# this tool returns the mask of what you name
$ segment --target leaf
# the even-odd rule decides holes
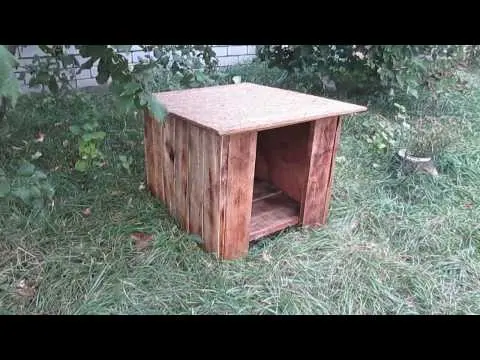
[[[100,58],[97,57],[93,57],[89,59],[80,66],[78,72],[77,70],[77,74],[80,74],[82,71],[83,70],[87,69],[91,69],[96,61]]]
[[[35,166],[31,163],[24,161],[17,170],[17,174],[20,176],[28,177],[29,176],[33,175],[33,174],[35,170]]]
[[[48,84],[48,88],[53,94],[57,94],[59,90],[59,87],[55,75],[51,75]]]
[[[409,91],[410,94],[417,99],[418,99],[418,93],[417,89],[413,88],[410,88]]]
[[[166,118],[167,112],[167,110],[163,104],[162,104],[156,99],[154,95],[151,95],[148,105],[149,110],[151,111],[155,119],[159,122],[164,122]]]
[[[201,83],[205,83],[208,79],[206,75],[202,72],[201,71],[197,71],[195,74],[195,80]]]
[[[145,249],[153,238],[153,234],[148,234],[141,232],[135,232],[130,235],[130,236],[134,241],[135,246],[137,250],[141,250]]]
[[[106,135],[106,133],[102,131],[97,131],[99,132],[94,132],[91,134],[91,138],[94,139],[104,139]]]
[[[83,160],[78,160],[75,164],[75,168],[77,171],[84,172],[87,170],[88,166],[88,165],[87,161]]]
[[[77,125],[71,125],[73,126],[69,126],[71,127],[69,128],[71,132],[75,135],[79,135],[81,132],[81,128]]]
[[[82,45],[78,47],[79,51],[79,54],[83,57],[95,57],[99,58],[103,56],[104,56],[107,51],[108,50],[107,45]]]
[[[101,85],[106,83],[110,77],[110,70],[108,66],[109,65],[106,59],[105,58],[101,58],[97,67],[98,73],[96,79],[98,84],[102,84]]]
[[[35,160],[41,157],[42,155],[42,153],[38,151],[30,157],[32,158],[30,159]]]
[[[21,280],[17,286],[16,287],[15,291],[18,296],[23,297],[28,299],[32,299],[35,295],[36,294],[36,290],[34,286],[31,285],[33,284],[28,284],[25,280]]]
[[[130,95],[134,95],[135,94],[142,89],[141,85],[139,83],[135,82],[130,82],[126,84],[125,85],[122,92],[121,91],[120,96]]]
[[[82,135],[82,140],[86,142],[87,142],[93,139],[92,133],[86,133]]]
[[[82,210],[82,214],[87,217],[91,215],[91,208],[89,207],[87,208],[86,208]]]
[[[26,203],[28,203],[29,199],[32,197],[32,193],[29,188],[28,188],[24,186],[23,187],[19,187],[14,189],[11,193],[14,196],[20,199]]]
[[[36,170],[34,174],[34,177],[37,179],[47,179],[47,175],[42,171],[40,170]]]
[[[10,191],[10,186],[9,182],[5,179],[0,178],[0,198],[5,197]]]
[[[45,137],[45,134],[40,131],[35,134],[35,142],[43,142]]]
[[[62,63],[64,67],[67,67],[71,65],[75,65],[78,64],[74,55],[64,55],[62,58]]]

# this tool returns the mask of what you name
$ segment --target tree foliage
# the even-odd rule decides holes
[[[417,98],[419,86],[432,85],[432,77],[440,75],[450,70],[464,52],[464,47],[451,45],[297,45],[274,45],[260,47],[259,55],[262,60],[267,62],[270,67],[277,67],[285,71],[284,84],[304,91],[316,93],[334,93],[340,89],[357,93],[364,93],[373,94],[386,93],[394,97],[398,95],[406,95]]]
[[[58,94],[71,87],[71,81],[77,73],[96,66],[98,71],[96,78],[98,84],[102,85],[109,83],[121,106],[127,111],[148,109],[154,113],[159,120],[163,119],[166,110],[152,96],[152,82],[155,72],[162,69],[180,77],[181,83],[184,87],[202,86],[211,82],[209,75],[216,68],[216,59],[215,54],[210,46],[192,45],[137,45],[144,51],[145,55],[139,63],[133,65],[129,63],[130,51],[134,45],[39,45],[40,49],[50,57],[43,57],[35,56],[31,64],[24,69],[30,74],[29,86],[34,87],[40,86],[47,89],[54,94]],[[73,47],[78,51],[79,57],[68,51]]]

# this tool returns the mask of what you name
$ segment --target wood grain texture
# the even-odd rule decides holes
[[[169,211],[172,216],[176,216],[175,205],[175,184],[176,180],[174,174],[175,166],[174,168],[175,160],[175,127],[176,123],[174,117],[169,116],[163,126],[163,135],[162,152],[163,156],[162,160],[163,170],[162,174],[163,178],[165,193],[165,200],[164,202]]]
[[[295,200],[300,202],[304,188],[307,163],[307,152],[310,129],[310,124],[300,124],[258,132],[257,149],[257,160],[255,168],[255,177],[269,182]]]
[[[165,198],[164,184],[164,180],[162,175],[163,171],[163,124],[161,124],[155,120],[152,120],[151,135],[152,139],[151,141],[151,145],[153,149],[152,153],[153,157],[153,165],[154,167],[152,179],[153,195],[163,202]]]
[[[332,118],[318,120],[311,123],[311,129],[308,146],[308,157],[309,161],[306,171],[306,180],[301,203],[300,217],[302,225],[307,226],[315,226],[325,224],[328,212],[328,200],[332,178],[332,171],[334,164],[334,158],[336,151],[338,135],[337,132],[339,121],[339,117],[330,117]]]
[[[334,143],[333,147],[331,164],[326,196],[325,197],[324,207],[323,224],[325,224],[327,219],[330,203],[332,190],[335,172],[336,156],[338,149],[340,145],[341,132],[342,128],[342,118],[337,116],[337,125],[335,135]]]
[[[255,181],[254,190],[254,195],[251,220],[249,240],[253,241],[265,236],[270,235],[291,226],[298,224],[299,220],[299,204],[277,189],[264,182]]]
[[[236,134],[256,130],[263,130],[315,120],[325,117],[329,117],[367,111],[365,107],[320,97],[292,91],[249,83],[236,84],[170,91],[155,94],[156,98],[167,107],[168,112],[188,120],[200,126],[213,130],[221,135]]]
[[[228,136],[228,138],[223,139],[228,141],[228,160],[226,180],[226,192],[221,194],[225,199],[225,222],[220,240],[221,248],[220,256],[224,259],[233,259],[245,256],[248,252],[249,244],[251,213],[253,197],[253,191],[257,132],[251,132]]]
[[[269,197],[271,197],[279,194],[283,192],[275,187],[267,181],[263,181],[255,179],[254,181],[253,200],[254,203]]]
[[[188,182],[189,157],[188,136],[190,126],[183,120],[176,118],[175,123],[174,159],[174,176],[175,180],[174,199],[174,214],[177,220],[183,229],[188,229],[189,225],[189,207],[187,201],[189,180]]]
[[[204,157],[206,153],[204,150],[204,136],[205,130],[191,124],[188,136],[189,160],[189,165],[188,172],[189,182],[187,203],[189,207],[189,211],[188,232],[201,236],[203,233],[203,199],[205,183],[204,182]]]
[[[220,164],[220,159],[222,140],[220,136],[212,131],[205,131],[204,136],[204,169],[203,194],[203,230],[202,237],[204,241],[204,246],[206,251],[220,254]]]

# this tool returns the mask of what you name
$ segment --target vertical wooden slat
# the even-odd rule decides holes
[[[323,223],[325,223],[328,215],[329,207],[330,203],[333,184],[334,174],[335,174],[336,154],[340,145],[340,139],[342,127],[342,118],[339,116],[337,120],[336,132],[334,142],[332,154],[332,158],[331,162],[329,178],[326,197],[325,202],[325,212],[324,216]]]
[[[163,144],[162,148],[163,156],[163,178],[165,193],[165,202],[170,214],[175,215],[175,196],[174,192],[176,180],[174,174],[175,152],[175,127],[176,123],[175,118],[169,117],[164,124],[163,133]]]
[[[311,127],[307,151],[308,163],[306,173],[305,189],[302,197],[300,215],[301,223],[306,226],[312,226],[325,224],[328,212],[328,199],[330,190],[333,167],[337,144],[337,129],[339,129],[339,117],[330,117],[311,122]]]
[[[175,121],[175,143],[174,147],[175,155],[174,167],[175,179],[175,216],[179,222],[183,229],[188,229],[188,213],[189,207],[187,206],[188,184],[187,174],[188,168],[188,160],[189,156],[188,151],[188,131],[189,127],[184,120],[177,118]]]
[[[247,255],[249,246],[250,225],[253,197],[253,191],[257,137],[257,132],[249,132],[229,136],[228,152],[227,181],[226,192],[221,195],[226,197],[226,208],[225,225],[220,237],[221,257],[224,259],[234,259]]]
[[[204,184],[203,207],[203,231],[202,236],[206,251],[219,254],[220,228],[219,203],[220,193],[220,159],[219,155],[221,151],[221,137],[212,131],[205,131],[204,144]]]
[[[226,231],[227,221],[227,205],[228,183],[228,175],[229,153],[230,136],[222,136],[221,141],[221,148],[219,156],[220,160],[220,180],[219,203],[219,231],[218,248],[217,252],[218,256],[223,256],[223,244],[225,240],[223,235]]]
[[[187,203],[189,207],[189,221],[188,228],[189,232],[201,236],[203,227],[203,205],[204,183],[204,166],[203,162],[205,153],[204,148],[204,135],[205,131],[194,125],[190,125],[189,135],[188,133],[189,161],[188,173],[189,181]]]
[[[153,162],[154,166],[152,184],[154,189],[154,193],[157,198],[159,198],[163,203],[165,199],[164,194],[163,167],[163,125],[154,119],[152,119],[152,135],[153,157]]]

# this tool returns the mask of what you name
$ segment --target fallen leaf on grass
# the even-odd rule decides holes
[[[26,280],[22,280],[17,284],[16,289],[16,294],[22,297],[30,299],[34,297],[36,292],[35,287],[30,284],[27,283]]]
[[[32,158],[30,159],[35,160],[41,157],[42,155],[42,153],[38,151],[30,157]]]
[[[466,203],[465,205],[464,203],[464,208],[469,209],[471,209],[473,207],[473,203]]]
[[[349,231],[353,233],[358,227],[360,223],[361,222],[357,219],[354,219],[351,223],[349,227]]]
[[[90,216],[91,214],[91,209],[89,208],[84,208],[86,209],[82,210],[82,214],[85,216]]]
[[[140,232],[135,232],[130,235],[130,236],[134,241],[135,246],[137,250],[141,250],[145,249],[153,238],[153,234],[147,234]]]
[[[45,137],[45,134],[39,131],[35,135],[35,142],[43,142]]]
[[[272,258],[271,257],[268,253],[264,251],[263,253],[262,251],[262,259],[267,262],[270,262]]]

